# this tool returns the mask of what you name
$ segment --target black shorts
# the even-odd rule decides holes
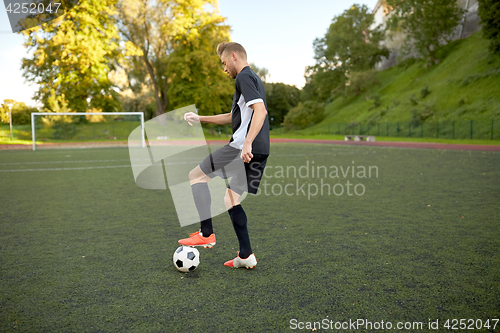
[[[244,163],[244,168],[241,167],[241,150],[227,145],[215,151],[202,161],[199,166],[203,172],[211,178],[218,176],[224,179],[231,178],[228,188],[241,195],[245,192],[256,194],[267,162],[268,155],[253,153],[253,157],[249,163]]]

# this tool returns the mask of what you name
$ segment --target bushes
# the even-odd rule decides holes
[[[46,116],[42,117],[42,122],[45,126],[49,128],[54,129],[53,135],[55,139],[72,139],[76,135],[77,131],[75,124],[81,121],[86,121],[85,116],[81,117],[68,115],[57,115],[57,113],[64,113],[73,111],[68,107],[68,102],[63,94],[57,97],[56,96],[54,90],[52,90],[48,102],[49,107],[45,111],[49,112],[53,112],[56,114],[50,117]]]
[[[434,105],[431,101],[427,103],[422,103],[422,110],[415,108],[411,110],[411,121],[414,126],[418,126],[423,122],[424,122],[428,119],[434,119],[435,112],[434,111]]]
[[[368,70],[370,71],[358,72],[354,72],[350,75],[349,80],[349,85],[346,86],[346,93],[349,95],[359,95],[364,92],[371,87],[381,83],[380,82],[377,76],[377,72],[374,70]]]
[[[52,128],[54,131],[53,135],[55,139],[71,139],[78,133],[75,123],[69,122],[59,119],[53,123]]]
[[[291,109],[285,117],[283,124],[286,130],[297,129],[303,129],[307,127],[311,126],[321,121],[325,118],[324,111],[324,104],[313,101],[307,101],[303,103],[301,101],[296,107]]]
[[[409,98],[410,103],[414,106],[418,105],[419,103],[414,96],[415,95],[411,95]]]
[[[432,92],[428,89],[430,88],[426,85],[422,90],[421,88],[421,95],[422,99],[424,99]]]
[[[492,53],[500,56],[500,21],[498,18],[500,14],[500,6],[497,0],[478,0],[479,4],[478,13],[481,18],[482,28],[483,33],[486,38],[490,40],[489,48]]]
[[[376,94],[372,96],[373,102],[373,108],[378,108],[382,104],[381,100],[381,96],[378,94]]]

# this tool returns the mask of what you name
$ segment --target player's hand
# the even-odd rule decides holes
[[[190,126],[193,126],[192,123],[199,123],[200,121],[199,117],[196,113],[190,112],[184,114],[184,120],[186,120]]]
[[[250,142],[246,142],[245,140],[241,153],[241,157],[245,163],[249,163],[252,158],[253,158],[253,154],[251,153],[252,149],[252,145]]]

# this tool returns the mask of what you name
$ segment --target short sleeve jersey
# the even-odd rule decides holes
[[[235,90],[232,107],[232,127],[233,135],[230,141],[229,145],[240,150],[243,148],[244,141],[250,128],[254,110],[250,106],[259,102],[263,102],[267,109],[266,97],[263,83],[259,77],[251,70],[249,66],[245,66],[236,77]],[[269,129],[269,122],[267,114],[262,127],[252,144],[252,153],[269,155],[270,148]]]

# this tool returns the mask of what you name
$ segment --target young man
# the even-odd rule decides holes
[[[236,268],[243,267],[250,269],[256,266],[257,262],[256,258],[252,251],[247,226],[247,217],[239,201],[240,196],[245,192],[256,194],[266,163],[270,148],[269,135],[269,123],[267,114],[266,99],[263,83],[257,75],[248,67],[246,51],[240,44],[232,42],[228,43],[224,42],[218,45],[217,52],[224,66],[224,70],[231,78],[236,80],[232,109],[230,113],[211,116],[200,116],[191,112],[185,114],[184,119],[191,125],[196,122],[219,124],[232,124],[233,135],[228,145],[217,150],[211,154],[189,173],[189,177],[194,199],[201,221],[201,231],[190,234],[189,238],[178,240],[181,245],[211,247],[217,243],[213,231],[210,207],[211,199],[207,182],[217,175],[225,179],[232,177],[224,198],[225,203],[238,239],[240,250],[236,258],[228,261],[223,265]],[[245,168],[243,174],[239,172],[233,173],[225,168],[229,163],[238,158],[243,159]]]

